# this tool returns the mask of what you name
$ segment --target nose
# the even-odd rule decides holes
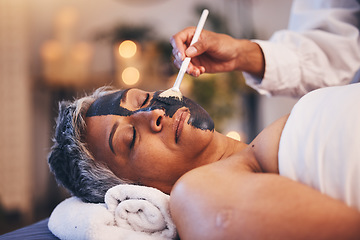
[[[154,110],[146,111],[142,111],[137,113],[132,116],[134,116],[134,120],[138,123],[143,123],[146,127],[146,125],[149,126],[150,130],[155,133],[161,131],[163,127],[163,122],[165,114],[164,110],[160,109],[152,109]]]

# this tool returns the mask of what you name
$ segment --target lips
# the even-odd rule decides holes
[[[173,128],[173,129],[175,133],[175,143],[177,143],[178,142],[182,132],[186,119],[189,114],[188,110],[186,109],[180,109],[174,114],[173,119],[174,117]]]

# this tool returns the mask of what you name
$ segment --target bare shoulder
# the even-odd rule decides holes
[[[234,169],[234,162],[220,161],[194,169],[188,172],[179,179],[173,188],[171,193],[170,202],[171,213],[180,235],[181,239],[238,239],[229,237],[234,233],[227,230],[230,229],[237,229],[233,227],[235,218],[233,214],[236,212],[234,209],[236,199],[229,195],[229,190],[228,186],[237,184],[242,175],[250,172],[245,165],[239,163]]]
[[[275,174],[267,173],[255,173],[242,161],[220,161],[191,170],[178,180],[171,193],[170,202],[171,214],[176,225],[181,239],[268,239],[270,235],[272,239],[360,239],[360,213],[356,210],[348,207],[339,201],[330,198],[306,186]]]
[[[254,153],[254,155],[261,167],[264,172],[278,173],[278,157],[279,145],[282,132],[289,116],[289,114],[280,118],[267,127],[262,131],[259,134],[250,144]]]

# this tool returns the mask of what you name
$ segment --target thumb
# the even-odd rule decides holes
[[[186,49],[185,53],[187,57],[195,57],[200,55],[206,51],[207,49],[203,41],[199,41],[197,42],[196,42],[188,48]]]

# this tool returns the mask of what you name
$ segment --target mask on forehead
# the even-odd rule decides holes
[[[185,97],[181,100],[177,98],[173,97],[166,97],[168,98],[159,97],[160,91],[155,93],[152,99],[147,107],[141,108],[135,111],[131,111],[127,109],[120,106],[121,99],[125,91],[119,91],[101,97],[94,102],[90,107],[87,112],[86,117],[109,115],[130,116],[138,112],[145,111],[151,111],[157,109],[162,109],[165,111],[165,115],[172,118],[176,111],[180,108],[185,107],[189,109],[190,113],[190,117],[187,123],[194,127],[203,130],[207,130],[214,131],[214,123],[209,115],[201,106],[189,99]]]

